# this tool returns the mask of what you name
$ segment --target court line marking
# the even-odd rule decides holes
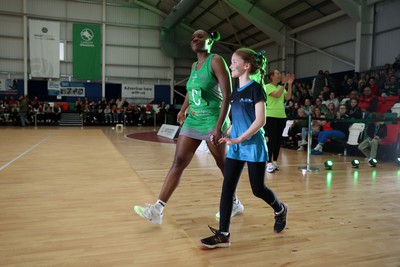
[[[42,140],[38,143],[33,146],[24,152],[22,153],[18,156],[2,166],[1,168],[0,166],[0,171],[1,171],[10,165],[14,162],[16,161],[31,151],[45,141],[50,137],[46,137],[46,138]]]

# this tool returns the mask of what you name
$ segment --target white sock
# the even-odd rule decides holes
[[[317,150],[322,151],[322,147],[323,148],[321,144],[317,144],[317,146],[313,149]]]
[[[163,210],[166,205],[167,204],[163,201],[159,199],[158,199],[156,203],[155,204],[156,208],[161,212],[163,212]]]
[[[225,236],[228,236],[229,234],[229,232],[219,232]]]

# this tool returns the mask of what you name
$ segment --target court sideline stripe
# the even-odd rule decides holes
[[[42,140],[38,143],[33,146],[24,152],[1,167],[0,170],[1,171],[10,165],[14,162],[16,161],[31,151],[45,141],[50,137],[46,137],[46,138]]]

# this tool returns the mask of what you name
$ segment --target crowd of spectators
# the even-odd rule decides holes
[[[161,123],[165,120],[165,117],[168,106],[163,102],[155,108],[155,106],[151,103],[139,105],[131,104],[124,98],[120,97],[121,98],[108,100],[104,98],[96,103],[93,101],[89,102],[86,98],[82,101],[79,97],[75,103],[75,112],[81,114],[84,123],[89,124],[113,124],[124,123],[127,125],[153,125],[155,117],[158,124]]]
[[[166,119],[166,113],[169,107],[164,101],[160,105],[146,104],[140,105],[130,104],[122,97],[108,101],[104,98],[96,103],[87,99],[78,98],[75,102],[70,104],[74,109],[63,110],[62,102],[43,102],[36,97],[30,98],[27,96],[22,96],[17,99],[12,96],[5,96],[0,99],[0,125],[20,125],[24,127],[36,123],[40,125],[59,125],[62,112],[71,112],[79,114],[82,120],[85,125],[104,125],[122,123],[129,125],[153,125],[155,117],[158,124],[164,123]]]
[[[338,109],[340,104],[346,104],[348,118],[367,118],[370,113],[379,112],[383,114],[390,110],[390,105],[397,101],[400,94],[400,55],[393,64],[385,64],[383,68],[362,74],[344,75],[341,80],[334,80],[329,72],[320,70],[312,81],[299,81],[294,84],[292,98],[284,103],[288,119],[296,120],[300,116],[306,117],[310,114],[314,114],[314,109],[318,108],[322,117],[330,119],[337,117]],[[85,98],[76,100],[73,111],[80,114],[84,124],[105,124],[126,123],[126,125],[152,125],[155,116],[158,123],[163,123],[168,107],[164,102],[157,106],[151,104],[141,105],[130,104],[124,98],[108,100],[104,98],[96,103]],[[60,103],[44,103],[36,97],[30,98],[22,96],[18,99],[5,95],[0,100],[0,124],[12,124],[25,126],[33,123],[36,117],[37,123],[56,124],[60,121],[62,109]],[[291,131],[293,137],[300,136],[303,128],[294,124],[296,130]],[[388,105],[383,105],[386,99],[395,99]]]
[[[285,102],[285,107],[288,120],[295,121],[289,131],[289,135],[288,140],[285,140],[284,145],[292,149],[304,150],[304,145],[307,144],[306,140],[308,128],[304,125],[309,114],[313,114],[312,117],[324,118],[333,120],[338,118],[355,119],[368,119],[371,115],[376,113],[385,114],[389,113],[392,106],[399,101],[400,89],[400,55],[393,64],[385,64],[383,68],[368,72],[361,75],[357,73],[353,73],[353,75],[344,75],[342,80],[336,80],[332,78],[329,72],[320,70],[316,75],[312,81],[300,81],[294,84],[292,99]],[[324,130],[332,130],[331,122],[326,120],[314,120],[312,127],[313,137],[317,138],[318,134]],[[346,109],[346,114],[341,114],[339,109],[340,105],[344,105],[343,110]],[[344,131],[347,135],[349,131]],[[352,123],[348,123],[348,128],[351,124]]]

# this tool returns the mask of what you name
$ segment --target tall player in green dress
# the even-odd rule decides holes
[[[180,111],[177,116],[177,120],[182,126],[178,139],[173,163],[166,177],[157,201],[153,204],[146,207],[140,206],[134,206],[135,212],[142,217],[156,224],[162,224],[163,210],[166,204],[178,185],[184,170],[189,164],[202,140],[206,141],[209,149],[215,160],[217,165],[223,174],[225,159],[225,144],[218,144],[218,140],[223,136],[223,132],[229,128],[230,122],[228,117],[229,105],[229,101],[232,88],[230,74],[225,60],[220,56],[210,52],[214,42],[219,40],[219,33],[209,33],[203,30],[198,30],[193,33],[191,44],[191,48],[196,54],[198,59],[192,66],[191,74],[187,83],[187,91],[185,99]],[[240,201],[234,195],[233,204],[233,208],[231,216],[243,212],[244,208]],[[216,216],[219,217],[219,211]]]

